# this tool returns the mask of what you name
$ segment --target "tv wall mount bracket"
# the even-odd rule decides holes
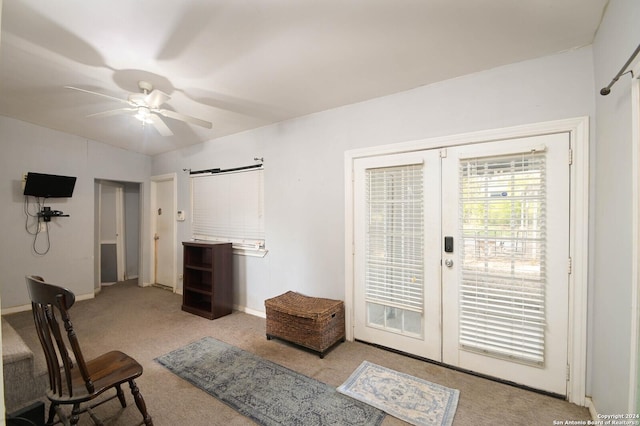
[[[50,222],[52,217],[69,217],[69,214],[65,215],[62,211],[55,210],[51,210],[51,208],[49,207],[43,207],[41,211],[39,212],[38,213],[38,217],[43,219],[44,222]]]

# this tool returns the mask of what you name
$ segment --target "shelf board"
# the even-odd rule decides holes
[[[210,296],[214,295],[213,294],[213,290],[202,287],[192,286],[186,286],[183,291],[189,291],[200,294]]]
[[[212,271],[212,269],[213,269],[211,264],[187,264],[183,266],[188,269],[198,270],[203,271]]]

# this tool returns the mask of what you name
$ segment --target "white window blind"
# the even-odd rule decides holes
[[[463,242],[461,258],[460,325],[460,343],[462,347],[538,365],[544,365],[545,341],[545,221],[546,203],[545,152],[534,152],[501,157],[466,159],[460,161],[460,231]]]
[[[423,167],[421,164],[366,170],[367,220],[368,225],[366,241],[365,301],[421,313],[423,309],[423,268],[424,264],[423,247],[424,230],[423,205]]]
[[[263,249],[265,245],[263,190],[263,168],[238,171],[192,175],[191,180],[192,218],[192,234],[194,239],[217,241],[232,242],[234,247],[243,248]]]

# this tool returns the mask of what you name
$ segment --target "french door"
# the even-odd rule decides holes
[[[354,337],[426,358],[562,395],[566,394],[569,240],[569,135],[561,133],[512,140],[357,159],[354,166]]]
[[[440,192],[441,185],[440,160],[437,150],[375,157],[357,160],[354,171],[355,217],[354,239],[355,243],[354,338],[389,347],[434,360],[441,360],[442,330],[441,326],[440,265],[439,252],[441,229]]]

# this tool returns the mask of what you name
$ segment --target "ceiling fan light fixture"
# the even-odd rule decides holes
[[[162,109],[161,106],[172,98],[168,94],[156,89],[148,82],[140,81],[138,85],[142,93],[132,93],[128,95],[127,99],[123,99],[97,92],[71,86],[64,86],[67,88],[82,92],[107,98],[114,101],[127,104],[128,107],[89,115],[88,117],[97,116],[103,117],[126,112],[135,112],[134,117],[144,125],[149,124],[153,126],[162,136],[172,136],[174,132],[163,122],[162,117],[166,117],[175,120],[181,121],[210,129],[213,127],[211,122],[170,110]]]
[[[151,113],[149,108],[140,106],[142,107],[139,107],[137,112],[135,116],[135,118],[145,124],[151,124],[152,122]]]

